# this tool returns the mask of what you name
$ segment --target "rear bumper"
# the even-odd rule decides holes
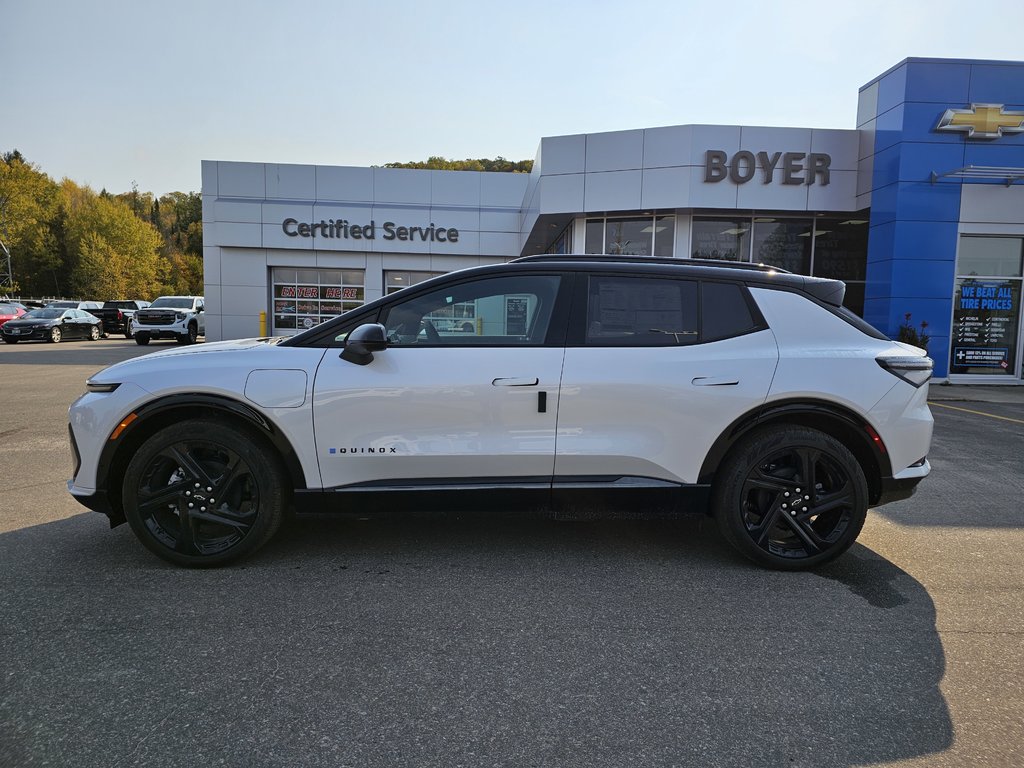
[[[881,490],[880,499],[872,506],[879,506],[911,497],[915,492],[919,484],[930,472],[930,464],[926,459],[921,466],[909,468],[892,477],[883,477],[881,481]]]

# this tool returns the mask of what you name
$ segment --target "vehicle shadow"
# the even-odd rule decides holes
[[[193,572],[166,565],[146,552],[124,526],[109,533],[98,516],[89,514],[0,535],[0,579],[13,586],[0,602],[0,640],[7,678],[0,690],[0,720],[12,725],[3,739],[8,758],[23,766],[58,761],[73,747],[75,766],[158,763],[187,749],[194,764],[226,758],[229,765],[582,765],[851,766],[934,754],[953,744],[952,722],[939,686],[946,665],[931,599],[920,582],[861,545],[818,573],[780,573],[759,569],[733,554],[707,519],[562,522],[536,518],[422,515],[367,519],[301,517],[258,555],[233,567]]]

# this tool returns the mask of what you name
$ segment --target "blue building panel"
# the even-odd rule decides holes
[[[971,65],[965,63],[943,62],[910,61],[907,65],[905,101],[912,102],[934,102],[963,101],[969,99],[972,71]]]
[[[959,183],[950,183],[932,184],[929,180],[919,182],[899,182],[897,192],[896,219],[902,220],[959,222],[961,192]]]
[[[902,139],[906,141],[924,141],[932,143],[960,146],[964,144],[963,134],[958,132],[940,132],[935,130],[939,123],[940,119],[948,108],[966,109],[970,107],[970,103],[964,102],[951,101],[944,103],[908,103],[903,105],[904,123],[902,129]]]
[[[1013,103],[1020,104],[1024,103],[1024,67],[1019,64],[1002,64],[974,63],[971,67],[971,79],[968,100],[975,103]]]
[[[874,152],[879,153],[888,148],[893,147],[903,140],[905,117],[905,110],[908,105],[901,104],[879,115],[874,122],[875,137]]]
[[[906,101],[907,63],[905,62],[879,78],[878,85],[877,114],[880,115]]]
[[[894,299],[918,298],[933,299],[949,293],[955,276],[955,260],[942,260],[942,261],[900,258],[891,261],[891,294]]]
[[[957,250],[958,222],[894,221],[883,226],[891,231],[892,244],[890,249],[891,253],[898,253],[901,259],[941,261],[955,262]],[[873,229],[870,236],[874,236]]]
[[[918,142],[904,142],[900,147],[899,180],[908,182],[929,181],[932,173],[941,174],[947,171],[960,168],[964,165],[965,149],[963,141],[957,144],[942,144]],[[938,180],[941,183],[960,183],[955,179],[946,178]]]

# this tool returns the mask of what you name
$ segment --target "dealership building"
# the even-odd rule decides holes
[[[263,312],[269,335],[294,334],[359,305],[438,274],[538,253],[579,255],[599,253],[762,262],[803,274],[843,279],[847,284],[846,305],[893,338],[904,324],[926,333],[939,380],[1023,384],[1021,299],[1024,264],[1024,62],[910,58],[860,88],[856,125],[848,130],[717,125],[684,125],[542,138],[531,174],[520,174],[203,161],[202,176],[207,339],[216,340],[258,335]]]

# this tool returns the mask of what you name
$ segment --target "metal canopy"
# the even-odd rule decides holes
[[[969,165],[964,167],[942,173],[932,172],[930,176],[931,183],[935,184],[940,178],[951,177],[961,178],[966,181],[977,183],[984,181],[1001,181],[1008,187],[1018,182],[1024,181],[1024,168],[1019,167],[982,166]]]

